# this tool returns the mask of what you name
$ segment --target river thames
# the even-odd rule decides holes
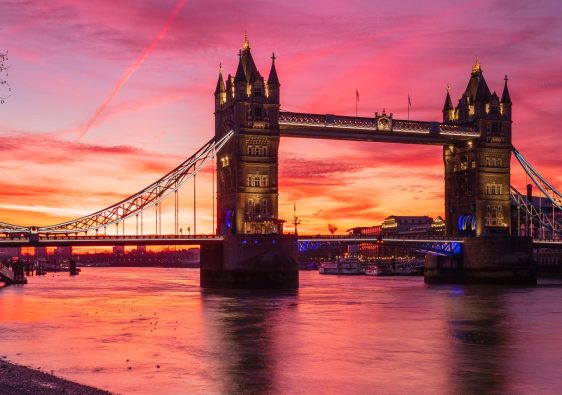
[[[200,289],[198,269],[118,268],[84,268],[81,275],[71,278],[66,273],[29,278],[29,285],[0,288],[0,353],[11,361],[47,371],[68,379],[122,394],[187,394],[281,393],[285,394],[340,393],[429,394],[472,393],[555,394],[562,388],[562,282],[543,280],[537,287],[513,288],[450,286],[426,286],[421,277],[322,276],[315,272],[301,272],[300,289],[295,293],[278,294],[235,292],[216,293]]]

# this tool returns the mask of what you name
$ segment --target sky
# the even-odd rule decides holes
[[[268,76],[273,51],[281,86],[281,108],[289,111],[354,115],[356,89],[361,97],[357,107],[360,116],[370,116],[385,109],[401,120],[407,117],[408,94],[412,103],[410,119],[439,121],[448,83],[455,103],[464,91],[477,56],[490,89],[500,94],[507,74],[513,106],[513,144],[555,187],[562,187],[559,120],[562,115],[562,4],[558,1],[457,1],[453,0],[376,2],[368,0],[253,1],[127,0],[69,1],[0,0],[0,52],[8,51],[10,95],[0,107],[0,221],[22,225],[47,225],[89,214],[137,192],[178,165],[214,135],[214,94],[220,62],[226,74],[236,72],[239,50],[247,32],[253,56],[262,75]],[[390,215],[444,215],[443,167],[441,147],[283,138],[280,147],[279,185],[280,217],[292,221],[294,203],[301,221],[299,233],[327,233],[329,223],[337,227],[338,234],[352,227],[375,225]],[[212,193],[210,168],[197,181],[197,233],[212,233]],[[193,190],[187,185],[180,193],[180,228],[193,230]],[[173,202],[164,203],[164,233],[173,233]],[[513,162],[512,185],[524,190],[525,177]]]

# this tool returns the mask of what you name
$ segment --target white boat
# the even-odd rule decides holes
[[[392,271],[387,267],[382,267],[374,265],[373,265],[366,268],[365,274],[371,276],[384,276],[391,275]]]
[[[324,262],[320,264],[319,269],[319,273],[322,274],[351,275],[365,275],[365,269],[357,258],[351,258],[339,259],[334,261]]]
[[[370,266],[366,269],[365,273],[366,275],[373,276],[377,276],[381,275],[381,270],[376,266]]]

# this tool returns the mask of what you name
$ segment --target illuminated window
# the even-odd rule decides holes
[[[253,214],[254,212],[254,203],[252,199],[249,199],[247,205],[247,213],[249,214]]]
[[[268,185],[268,176],[262,176],[261,182],[261,186],[263,187],[267,187]]]
[[[503,225],[503,213],[502,206],[488,205],[485,220],[486,226],[499,226]]]
[[[502,158],[492,157],[486,157],[485,160],[485,165],[489,167],[501,167],[502,165]]]
[[[259,183],[259,177],[255,177],[251,175],[252,176],[248,176],[248,184],[246,184],[250,187],[258,186],[260,185],[255,185]]]
[[[502,191],[502,186],[501,184],[491,183],[490,184],[486,184],[486,194],[489,195],[501,195]]]

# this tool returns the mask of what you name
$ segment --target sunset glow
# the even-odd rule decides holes
[[[225,74],[237,72],[238,52],[247,31],[255,62],[263,75],[267,75],[274,50],[281,87],[281,108],[288,111],[355,115],[356,89],[360,95],[358,114],[370,117],[384,109],[399,119],[407,119],[408,94],[412,103],[410,119],[440,121],[447,85],[451,84],[451,96],[455,104],[464,91],[477,55],[491,90],[500,93],[507,73],[513,105],[513,143],[555,187],[562,188],[562,160],[557,143],[561,135],[556,120],[562,116],[560,101],[562,90],[562,27],[558,21],[562,6],[556,2],[511,2],[508,10],[502,2],[426,2],[402,1],[389,3],[317,1],[303,2],[215,2],[211,8],[198,1],[112,1],[80,2],[56,0],[47,2],[0,1],[0,50],[9,50],[11,96],[0,108],[0,221],[22,225],[47,225],[89,214],[133,194],[167,173],[211,138],[214,134],[213,97],[220,62]],[[374,225],[390,215],[444,215],[442,151],[441,147],[283,138],[279,155],[279,216],[290,222],[295,201],[302,233],[328,233],[328,224],[335,224],[338,234],[351,227]],[[212,233],[212,170],[210,166],[197,177],[197,233]],[[193,230],[193,188],[188,183],[181,193],[180,227]],[[173,233],[173,201],[163,204],[163,233]],[[525,177],[513,159],[512,184],[523,191]],[[125,226],[133,231],[132,221]]]

